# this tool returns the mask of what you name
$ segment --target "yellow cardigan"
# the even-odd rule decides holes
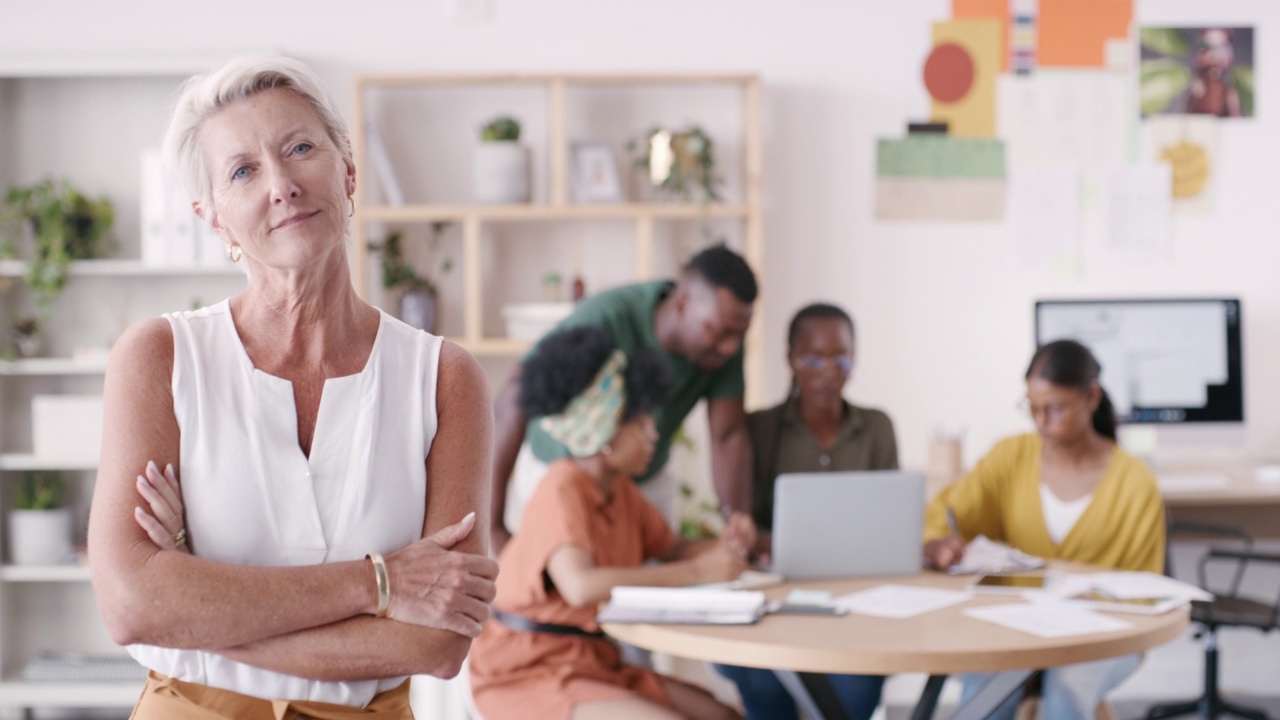
[[[1117,447],[1089,505],[1060,545],[1054,545],[1049,536],[1040,497],[1042,439],[1033,433],[1002,440],[965,476],[941,492],[926,509],[925,541],[950,535],[945,509],[950,506],[955,514],[959,531],[966,541],[981,534],[1038,557],[1081,562],[1123,570],[1163,571],[1165,548],[1165,520],[1163,503],[1153,473],[1140,461]]]

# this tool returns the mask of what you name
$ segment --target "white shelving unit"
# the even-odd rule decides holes
[[[632,268],[628,282],[666,276],[660,264],[668,245],[663,230],[670,225],[718,220],[736,226],[738,249],[758,272],[762,269],[764,244],[762,178],[763,174],[762,87],[759,76],[748,74],[602,74],[371,75],[355,78],[353,125],[358,178],[355,199],[353,276],[362,295],[368,296],[369,265],[378,260],[367,250],[371,224],[421,225],[444,221],[461,227],[460,269],[463,281],[457,295],[442,298],[442,304],[462,308],[461,329],[450,338],[477,356],[515,357],[530,345],[494,334],[490,309],[514,293],[492,270],[500,264],[516,262],[486,248],[485,233],[500,225],[512,244],[533,232],[555,235],[552,245],[585,247],[597,239],[573,239],[576,229],[604,222],[629,224],[630,252],[611,261]],[[573,144],[590,140],[619,150],[627,138],[617,136],[617,122],[607,128],[592,121],[621,107],[630,109],[632,130],[658,122],[666,108],[658,97],[675,95],[713,110],[732,130],[716,161],[733,160],[734,170],[720,170],[732,191],[722,202],[625,202],[597,204],[575,201],[572,190]],[[458,184],[466,185],[465,154],[456,154],[458,141],[475,130],[461,125],[476,118],[465,109],[471,100],[506,114],[523,101],[521,142],[532,143],[534,199],[526,204],[487,205],[456,201]],[[430,157],[430,174],[449,177],[450,186],[425,191],[426,198],[405,192],[409,205],[380,204],[366,189],[376,181],[366,154],[366,126],[395,113],[385,106],[410,107],[410,97],[419,98],[407,113],[414,131],[396,141],[392,127],[380,130],[385,145],[411,178],[425,173],[417,164]],[[761,322],[754,323],[747,341],[747,388],[762,387]],[[686,124],[699,115],[681,105],[669,122]],[[430,156],[420,152],[425,145],[433,148]],[[529,226],[554,226],[554,232]]]
[[[5,565],[0,567],[0,582],[24,582],[28,583],[45,582],[87,582],[91,579],[88,566],[76,565],[44,566],[27,566]]]
[[[25,453],[5,453],[0,455],[0,470],[29,471],[64,470],[81,470],[88,471],[97,469],[97,461],[82,459],[70,460],[62,458],[39,457],[33,454]]]
[[[63,470],[82,540],[97,461],[35,456],[31,453],[30,398],[34,393],[100,393],[107,364],[105,348],[129,322],[187,308],[197,299],[206,304],[238,292],[244,286],[243,273],[235,266],[154,267],[139,261],[139,160],[145,148],[158,145],[173,94],[183,78],[219,65],[225,55],[50,55],[0,53],[0,169],[0,191],[13,184],[26,185],[51,177],[69,180],[90,195],[108,197],[116,210],[117,257],[71,262],[66,288],[56,303],[44,331],[51,356],[0,361],[0,508],[8,509],[12,481],[27,471]],[[88,568],[82,565],[26,566],[0,564],[0,719],[33,708],[130,708],[138,699],[142,682],[21,681],[22,669],[41,652],[126,656],[110,641],[94,604]],[[26,263],[18,259],[0,261],[0,317],[7,317],[24,306]],[[7,549],[7,513],[0,513],[0,537]],[[103,352],[78,353],[80,347],[103,348]]]
[[[96,357],[92,359],[60,358],[31,358],[11,360],[0,360],[0,376],[44,376],[48,377],[63,376],[83,376],[100,375],[105,373],[107,362],[105,357]]]
[[[106,708],[129,708],[136,704],[141,693],[141,683],[77,683],[0,681],[0,706],[17,707]]]
[[[177,266],[171,267],[147,265],[138,260],[128,259],[98,259],[72,261],[69,267],[69,277],[118,277],[123,278],[146,277],[232,277],[243,276],[242,270],[234,266]],[[22,261],[0,261],[0,277],[13,278],[23,278],[27,271],[27,265]]]

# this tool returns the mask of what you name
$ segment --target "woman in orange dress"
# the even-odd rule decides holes
[[[656,440],[653,412],[670,386],[664,358],[644,347],[626,356],[600,328],[582,327],[560,331],[545,338],[525,364],[520,402],[527,417],[541,417],[544,428],[573,451],[573,456],[553,463],[526,508],[520,529],[501,553],[495,613],[472,648],[470,659],[471,684],[477,707],[486,720],[521,719],[728,719],[741,717],[702,690],[643,668],[622,665],[618,647],[604,637],[595,618],[598,606],[617,585],[677,586],[734,579],[745,567],[744,557],[755,538],[755,528],[747,514],[734,514],[719,540],[687,541],[678,538],[629,477],[647,468]]]

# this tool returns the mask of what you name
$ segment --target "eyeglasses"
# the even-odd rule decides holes
[[[1077,402],[1059,403],[1051,403],[1043,405],[1034,405],[1029,399],[1025,398],[1015,405],[1020,411],[1029,415],[1033,420],[1039,416],[1043,415],[1047,421],[1054,422],[1070,411]]]
[[[801,366],[805,369],[818,371],[834,366],[843,373],[849,373],[853,365],[853,356],[845,355],[830,357],[809,354],[801,356],[798,359]]]

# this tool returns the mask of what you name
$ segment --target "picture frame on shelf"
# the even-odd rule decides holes
[[[609,145],[600,143],[579,143],[573,147],[574,186],[574,201],[581,203],[619,203],[624,201],[617,160],[614,150]]]

